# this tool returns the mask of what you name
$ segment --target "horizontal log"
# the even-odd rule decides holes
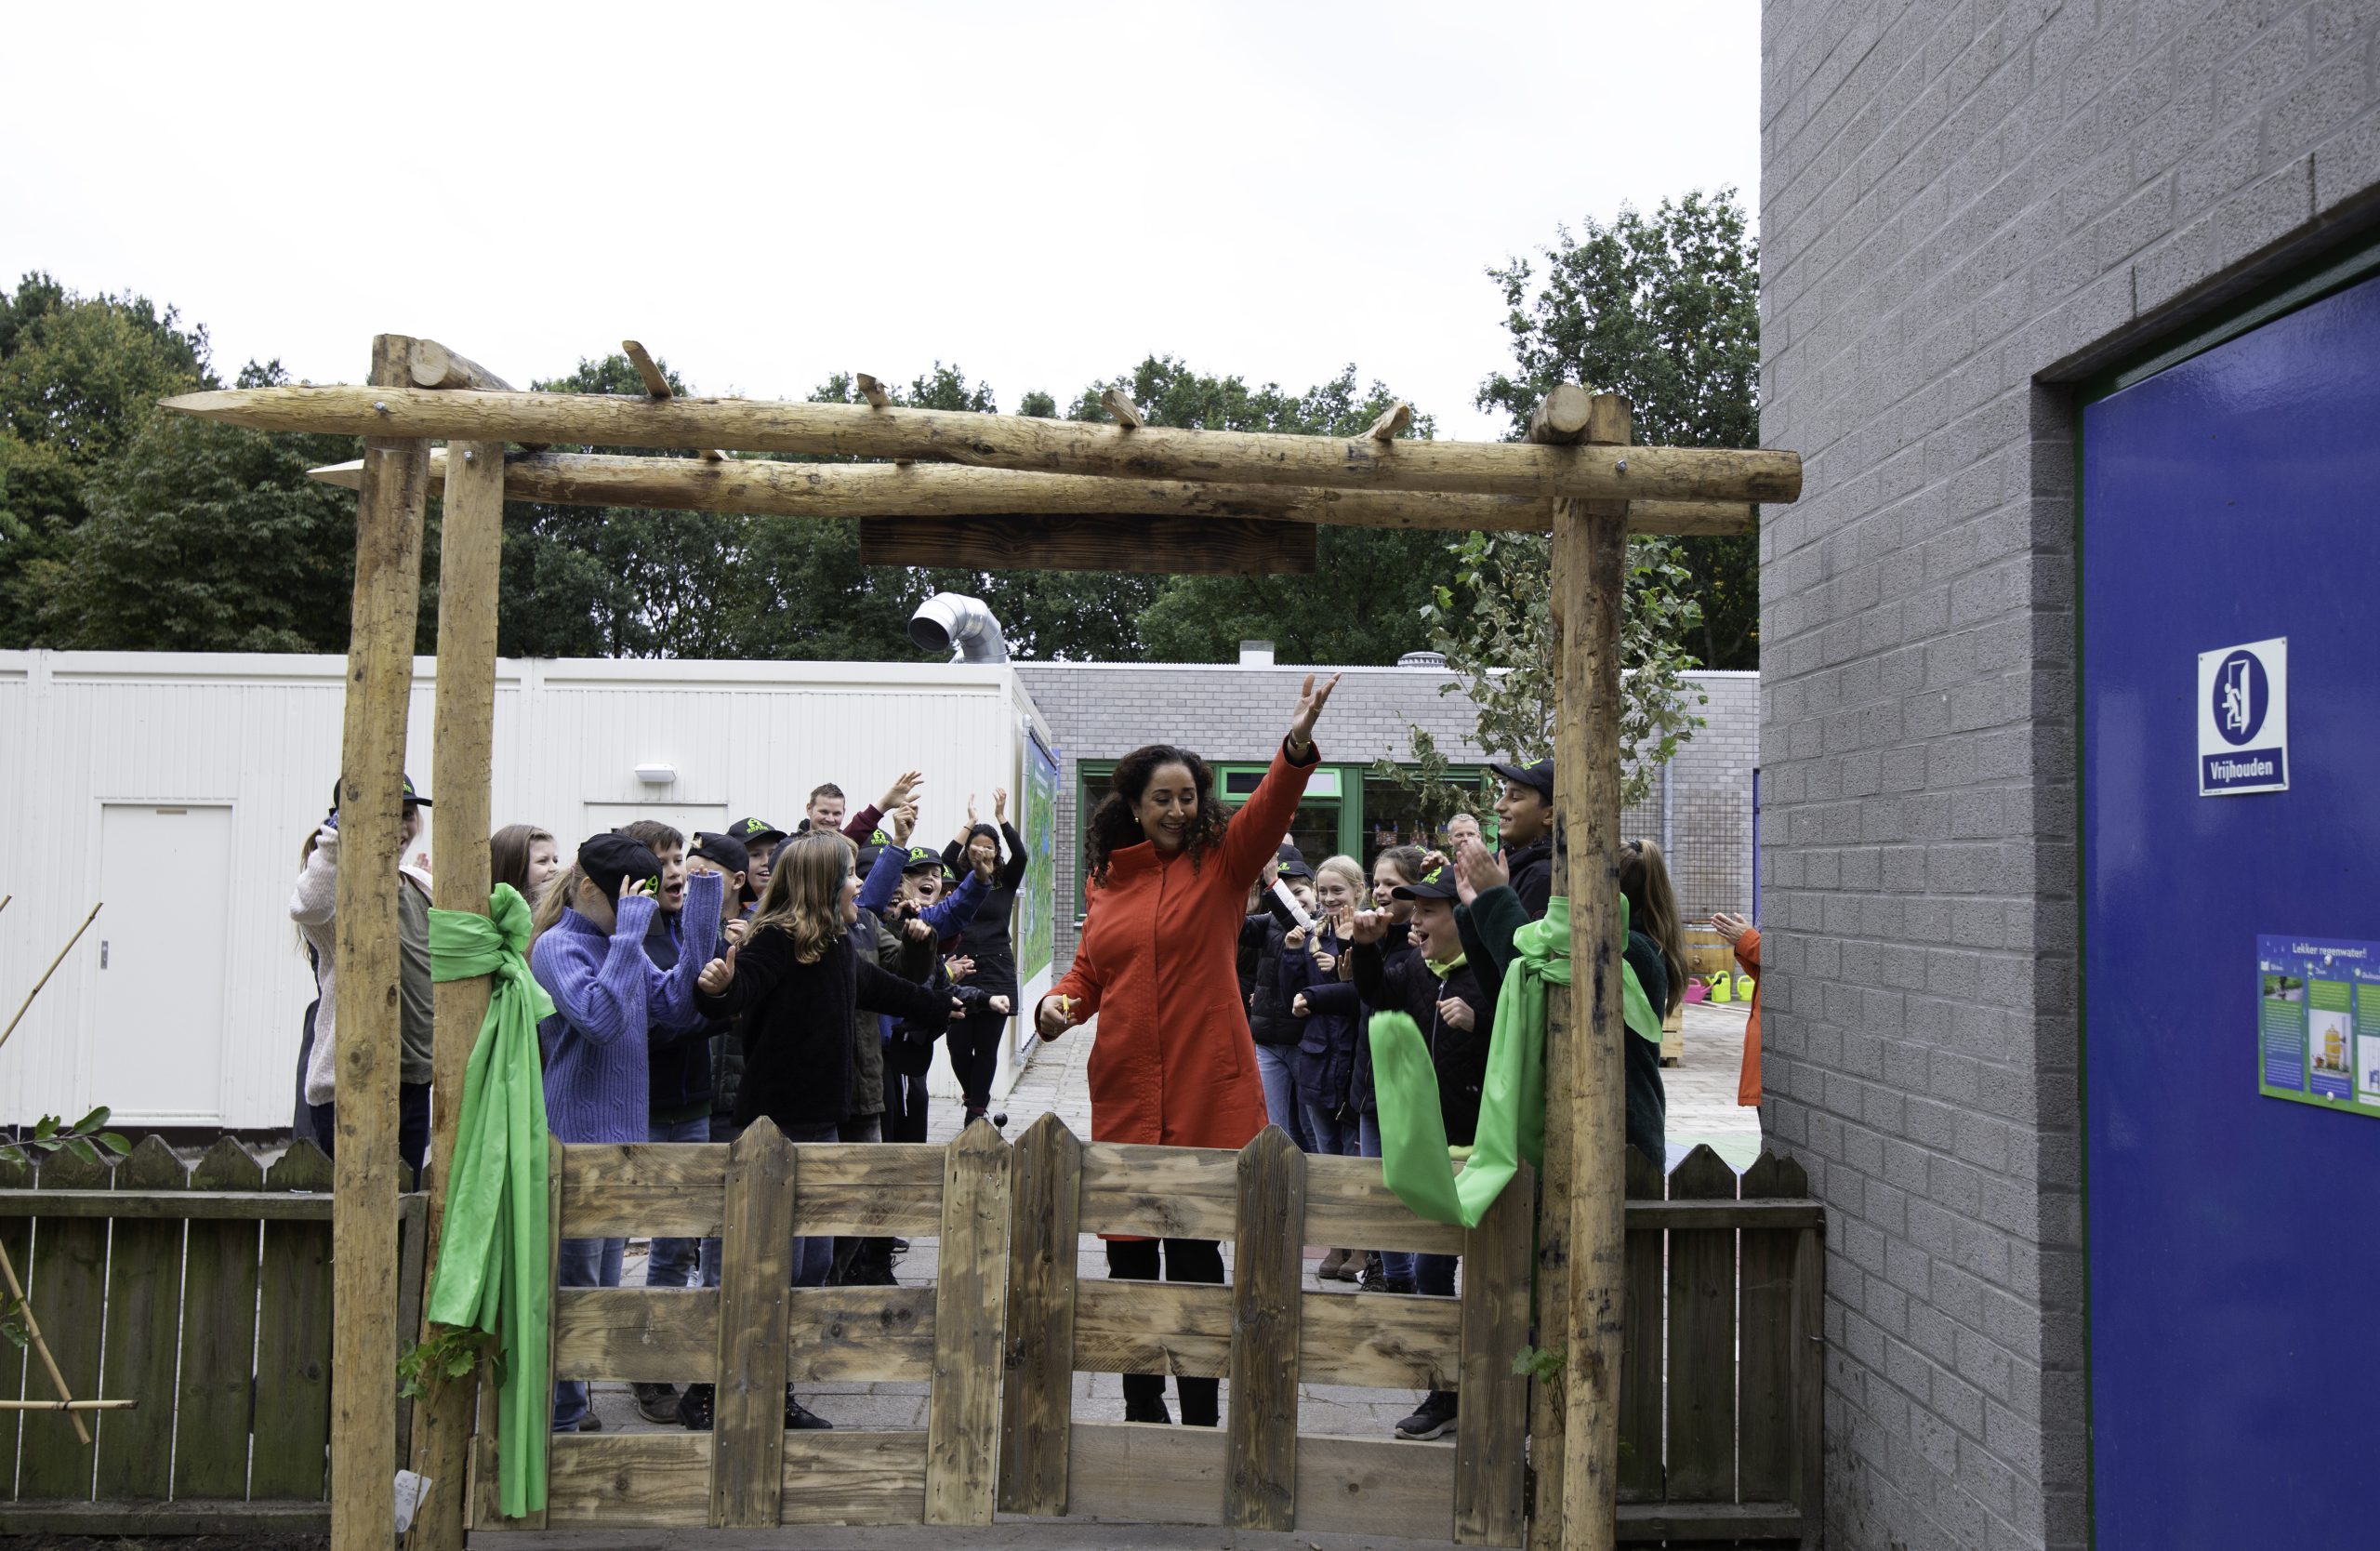
[[[511,391],[511,385],[488,369],[431,339],[419,338],[412,339],[407,368],[415,387],[435,390],[470,390]]]
[[[957,517],[866,518],[860,522],[860,561],[865,563],[991,569],[1028,569],[1230,576],[1311,575],[1318,568],[1317,530],[1314,525],[1249,518],[1019,514]]]
[[[1329,437],[1144,427],[914,408],[703,398],[648,399],[590,394],[512,393],[338,386],[285,386],[192,393],[163,401],[173,411],[270,431],[626,446],[700,447],[877,458],[914,458],[1072,474],[1515,496],[1536,498],[1794,500],[1802,485],[1800,455],[1782,450],[1539,444]]]
[[[333,1197],[329,1194],[208,1191],[126,1192],[26,1188],[0,1190],[0,1217],[236,1220],[330,1221]]]
[[[1544,531],[1552,522],[1548,504],[1528,498],[1176,481],[1130,480],[930,464],[818,464],[742,459],[706,465],[677,458],[585,454],[512,455],[506,463],[507,498],[555,503],[833,518],[998,515],[1012,512],[1263,518],[1333,525],[1485,531]],[[1637,500],[1630,503],[1631,532],[1679,535],[1720,535],[1756,532],[1756,511],[1745,502]],[[360,484],[360,461],[311,470],[313,479],[353,490]],[[445,453],[432,452],[431,491],[443,490]]]

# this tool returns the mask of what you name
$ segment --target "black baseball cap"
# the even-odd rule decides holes
[[[642,843],[616,831],[607,831],[589,837],[578,849],[575,860],[587,877],[603,892],[615,904],[625,882],[660,879],[663,868],[654,853]]]
[[[759,817],[746,817],[734,823],[726,833],[746,848],[756,843],[780,843],[787,838],[787,833]]]
[[[430,807],[433,805],[430,798],[417,793],[409,775],[403,775],[403,800],[405,804],[422,807]],[[335,779],[330,811],[336,812],[339,808],[341,796],[340,790],[341,781]]]
[[[1460,898],[1453,868],[1449,866],[1442,864],[1432,868],[1414,882],[1395,887],[1391,891],[1392,897],[1404,900],[1436,899],[1451,900]]]
[[[1276,856],[1277,869],[1282,876],[1313,879],[1314,873],[1293,842],[1284,842],[1279,848]]]
[[[1525,763],[1491,762],[1488,767],[1503,780],[1534,789],[1542,794],[1550,803],[1554,799],[1554,762],[1550,757]]]
[[[730,872],[747,872],[750,865],[749,853],[745,843],[732,835],[696,831],[688,857],[701,857]]]
[[[904,873],[923,869],[930,867],[939,870],[945,868],[941,853],[923,846],[912,846],[906,850],[903,869]]]

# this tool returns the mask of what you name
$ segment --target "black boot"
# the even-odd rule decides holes
[[[1183,1421],[1185,1425],[1214,1427],[1220,1422],[1219,1379],[1183,1377],[1176,1380],[1180,1397]]]
[[[1122,1374],[1122,1384],[1126,1404],[1125,1420],[1129,1422],[1162,1424],[1170,1424],[1172,1420],[1164,1401],[1164,1380],[1157,1374]]]

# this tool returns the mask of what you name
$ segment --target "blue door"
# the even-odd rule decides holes
[[[2259,1014],[2260,994],[2259,938],[2380,941],[2380,278],[2316,300],[2088,404],[2082,413],[2082,503],[2083,1051],[2094,1522],[2100,1551],[2380,1545],[2369,1447],[2380,1425],[2380,1118],[2259,1094]],[[2287,790],[2200,796],[2201,653],[2286,637]],[[2270,686],[2216,657],[2235,699]]]

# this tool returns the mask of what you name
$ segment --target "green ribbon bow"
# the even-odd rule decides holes
[[[434,981],[494,976],[488,1010],[468,1060],[429,1318],[433,1322],[496,1334],[500,1350],[499,1463],[500,1509],[509,1518],[536,1512],[546,1505],[545,1445],[549,1418],[548,1160],[549,1144],[536,1025],[553,1011],[551,1000],[532,975],[525,956],[531,935],[530,907],[509,884],[496,885],[488,914],[432,908],[429,913],[429,943]]]
[[[1476,1227],[1516,1171],[1518,1159],[1541,1168],[1544,1133],[1544,1053],[1548,985],[1571,985],[1569,901],[1558,895],[1550,900],[1546,916],[1517,928],[1510,942],[1515,956],[1505,967],[1491,1035],[1477,1125],[1466,1165],[1458,1174],[1447,1138],[1435,1068],[1421,1033],[1412,1017],[1400,1013],[1377,1014],[1369,1023],[1385,1183],[1409,1210],[1429,1220]],[[1659,1042],[1661,1027],[1633,970],[1622,959],[1623,1021],[1637,1034]],[[1628,906],[1621,900],[1623,941]]]

